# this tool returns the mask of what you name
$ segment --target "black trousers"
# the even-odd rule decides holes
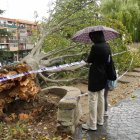
[[[105,88],[104,95],[105,107],[105,111],[109,110],[108,109],[108,96],[109,88]]]

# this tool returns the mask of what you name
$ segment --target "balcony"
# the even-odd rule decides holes
[[[17,44],[18,42],[18,40],[6,40],[8,41],[4,40],[0,40],[0,44]]]
[[[6,45],[0,44],[0,50],[8,50],[8,46]]]
[[[18,43],[18,40],[8,40],[8,43]]]
[[[25,45],[26,41],[26,40],[21,39],[19,40],[9,40],[8,43],[16,43],[14,44],[20,43],[24,43]]]
[[[34,44],[26,44],[26,50],[30,50],[34,48]]]
[[[4,24],[0,24],[0,27],[4,27],[11,28],[17,28],[17,26],[15,25]]]
[[[20,44],[31,44],[28,46],[32,46],[33,44],[30,40],[26,39],[21,39],[19,40],[15,39],[5,40],[1,39],[0,42],[0,44],[6,44],[4,45],[9,44],[9,45],[12,44],[17,44],[15,45]]]
[[[9,47],[9,51],[18,51],[18,47]]]
[[[12,24],[13,25],[8,24],[4,24],[0,23],[0,27],[10,28],[14,28],[25,29],[25,26],[16,25]]]

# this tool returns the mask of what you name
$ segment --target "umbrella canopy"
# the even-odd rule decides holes
[[[102,31],[104,35],[105,41],[108,41],[119,37],[120,33],[119,35],[119,32],[118,32],[112,28],[99,25],[100,26],[93,26],[87,27],[77,32],[72,38],[73,41],[76,42],[86,43],[88,44],[92,43],[92,42],[89,36],[89,33],[92,32]]]

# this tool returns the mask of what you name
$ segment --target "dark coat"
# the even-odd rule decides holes
[[[109,44],[105,42],[103,34],[102,33],[98,35],[100,36],[93,37],[95,38],[93,39],[92,37],[94,36],[90,35],[91,39],[94,43],[94,44],[91,49],[90,53],[87,60],[88,63],[91,63],[90,70],[89,68],[88,85],[88,90],[94,92],[104,89],[106,85],[108,77],[107,79],[107,72],[106,72],[108,60],[109,58],[110,55],[111,57],[111,52]],[[94,34],[95,36],[95,33]]]

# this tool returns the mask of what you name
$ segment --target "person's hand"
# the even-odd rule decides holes
[[[87,63],[88,53],[84,53],[83,58],[83,59],[87,64],[88,62]]]

